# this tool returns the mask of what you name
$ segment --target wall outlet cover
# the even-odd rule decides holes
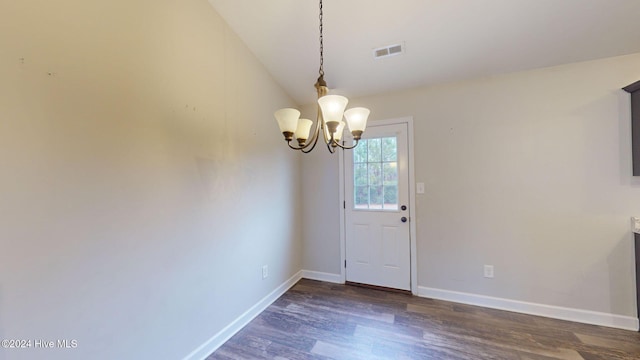
[[[493,278],[494,276],[494,266],[492,265],[484,265],[484,277],[487,278]]]

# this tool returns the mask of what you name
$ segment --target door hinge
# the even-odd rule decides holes
[[[345,259],[344,264],[345,269],[347,266],[347,262]]]
[[[346,209],[346,201],[343,201],[343,209]]]

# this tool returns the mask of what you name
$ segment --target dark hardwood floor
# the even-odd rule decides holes
[[[553,359],[590,360],[640,359],[640,334],[636,332],[602,327],[416,297],[409,295],[353,286],[301,280],[248,325],[210,356],[206,360],[221,359],[361,359],[365,360],[388,359],[482,359],[549,360]]]

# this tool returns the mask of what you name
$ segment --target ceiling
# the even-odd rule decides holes
[[[332,92],[351,97],[356,97],[504,73],[640,52],[640,0],[324,0],[324,60],[325,78]],[[312,103],[316,97],[313,85],[318,77],[319,57],[319,12],[317,0],[208,0],[212,5],[295,101],[300,104]],[[405,54],[381,59],[373,59],[373,49],[397,43],[405,44]]]

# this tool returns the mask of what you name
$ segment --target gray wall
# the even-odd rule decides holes
[[[300,186],[298,156],[286,148],[270,114],[276,109],[293,103],[205,0],[150,0],[130,1],[34,0],[30,1],[3,1],[0,5],[0,277],[0,336],[12,339],[77,339],[76,350],[0,350],[0,359],[182,359],[301,269]],[[269,264],[270,276],[262,281],[261,265]]]
[[[640,179],[631,177],[630,121],[629,96],[619,88],[640,79],[640,54],[516,73],[353,100],[350,106],[370,106],[373,120],[414,116],[415,166],[416,181],[426,183],[426,194],[417,196],[418,284],[425,287],[629,316],[636,316],[630,216],[640,215]],[[340,199],[332,183],[306,181],[304,185],[305,205],[314,209],[305,211],[304,269],[340,274],[338,223],[335,219]],[[325,155],[303,163],[304,178],[338,179],[338,164],[335,158]],[[495,265],[495,279],[483,279],[483,264]],[[306,226],[323,214],[330,214],[323,228]]]
[[[339,184],[340,180],[338,172],[338,154],[330,154],[321,139],[320,142],[311,153],[302,155],[303,169],[302,179],[303,183],[303,260],[303,269],[332,274],[340,274],[340,248],[339,244],[340,230],[339,226],[340,220],[340,208],[342,204],[339,194]],[[315,111],[307,106],[302,110],[310,114]]]

